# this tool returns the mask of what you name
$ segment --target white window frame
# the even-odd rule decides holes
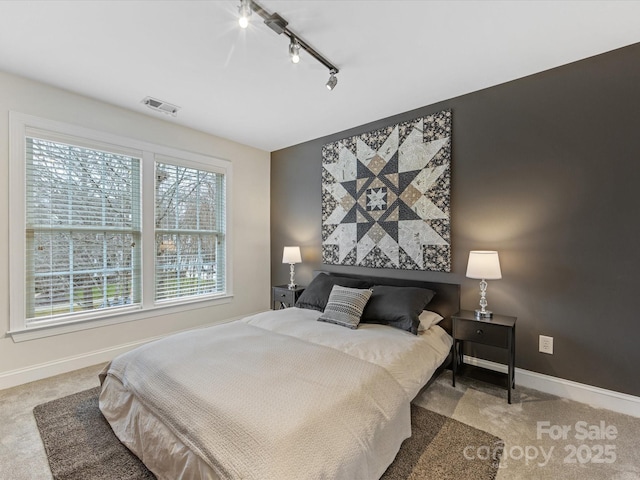
[[[156,169],[158,164],[163,164],[203,171],[202,166],[192,162],[160,155],[156,155],[154,165]],[[190,297],[178,297],[166,299],[156,299],[157,295],[154,295],[154,299],[157,305],[161,304],[182,303]],[[225,248],[227,244],[226,228],[228,221],[225,219],[225,232],[221,232],[224,239]],[[225,173],[215,169],[208,168],[207,171],[217,173]],[[154,233],[154,246],[155,244],[155,236],[157,232],[165,230],[165,228],[158,228]],[[154,180],[158,175],[154,172]],[[226,190],[226,178],[225,180],[225,192]],[[225,193],[225,203],[227,196]],[[156,199],[154,196],[154,206]],[[158,273],[154,271],[154,276]],[[226,280],[226,271],[225,273],[225,282]],[[157,293],[155,290],[153,294]],[[226,257],[226,252],[224,254]]]
[[[9,238],[10,264],[10,334],[16,342],[157,316],[231,302],[233,295],[231,208],[232,190],[232,165],[230,161],[81,127],[17,112],[10,112],[9,119]],[[141,159],[142,265],[142,293],[140,305],[103,310],[68,317],[64,322],[49,325],[27,326],[25,317],[26,223],[25,207],[26,177],[26,159],[25,154],[26,138],[33,129],[49,132],[58,139],[69,137],[68,143],[80,144],[89,148],[108,145],[110,151],[119,152],[129,155],[135,150]],[[155,302],[155,275],[155,171],[156,157],[171,158],[177,165],[224,174],[226,183],[225,216],[226,220],[225,243],[226,250],[225,261],[225,292],[203,296],[184,297],[167,302]]]

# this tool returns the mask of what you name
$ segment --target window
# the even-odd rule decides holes
[[[225,192],[224,176],[216,173],[164,163],[156,163],[155,235],[157,252],[155,276],[156,280],[155,297],[157,301],[224,291],[224,262],[219,261],[224,258],[225,246],[224,232],[225,228],[224,207]]]
[[[15,338],[24,332],[63,326],[70,330],[149,316],[159,308],[186,309],[194,302],[208,301],[215,304],[230,298],[228,260],[227,199],[231,166],[227,161],[119,137],[11,112],[10,164],[11,332]]]
[[[75,313],[140,303],[140,159],[29,136],[26,139],[26,226],[25,230],[26,252],[25,308],[27,325]]]

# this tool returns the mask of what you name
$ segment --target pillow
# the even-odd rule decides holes
[[[408,331],[414,334],[418,333],[419,315],[436,293],[427,289],[415,287],[402,287],[375,285],[373,289],[373,293],[363,313],[361,322],[383,324]]]
[[[296,307],[320,311],[324,311],[326,305],[333,286],[338,285],[353,288],[369,288],[372,284],[367,281],[345,277],[331,276],[325,273],[319,273],[306,288],[302,293],[295,304]]]
[[[418,328],[418,332],[426,331],[432,326],[438,324],[443,318],[442,316],[435,312],[424,310],[419,316],[419,321],[420,323]]]
[[[367,289],[358,289],[345,287],[338,285],[333,286],[323,314],[317,320],[332,323],[333,323],[353,329],[357,328],[363,311],[373,291]]]

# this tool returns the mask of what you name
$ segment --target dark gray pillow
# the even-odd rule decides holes
[[[329,296],[334,285],[338,285],[353,288],[369,288],[372,284],[366,281],[347,277],[332,276],[324,273],[319,273],[306,288],[300,296],[295,305],[296,307],[320,311],[323,312],[326,306]]]
[[[361,323],[372,323],[383,324],[408,331],[414,334],[418,334],[419,316],[436,293],[430,290],[416,287],[402,287],[377,285],[372,288],[373,293],[363,312]]]
[[[371,289],[360,289],[344,287],[339,285],[334,285],[332,289],[326,306],[324,312],[317,320],[320,321],[332,323],[353,329],[357,328],[364,309],[372,293]]]

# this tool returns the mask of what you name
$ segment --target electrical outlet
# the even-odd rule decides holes
[[[550,354],[553,354],[553,337],[541,335],[539,335],[539,352]]]

